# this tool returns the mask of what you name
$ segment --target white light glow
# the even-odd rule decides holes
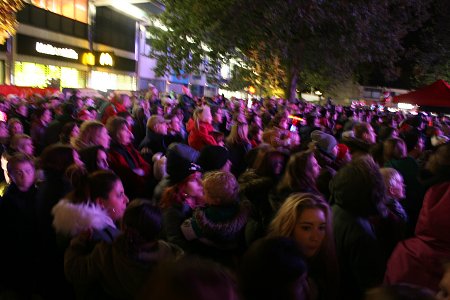
[[[398,108],[401,109],[407,109],[407,110],[415,108],[414,107],[414,105],[407,103],[398,103]]]
[[[139,8],[134,5],[131,4],[126,1],[120,0],[111,0],[111,6],[112,6],[118,10],[136,19],[143,20],[148,20],[148,18],[145,12]]]

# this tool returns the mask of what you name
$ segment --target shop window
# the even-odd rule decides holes
[[[32,0],[31,3],[36,6],[40,7],[44,9],[46,9],[46,0]]]
[[[62,15],[69,18],[73,19],[75,18],[74,5],[74,1],[72,0],[62,0],[61,5],[62,11]]]
[[[61,14],[61,0],[47,0],[47,10],[48,10],[57,14]]]
[[[83,88],[86,86],[85,75],[86,73],[73,68],[62,67],[49,65],[44,65],[25,62],[15,62],[15,84],[19,86],[28,86],[46,88],[51,80],[59,79],[62,88],[66,87],[69,88]]]
[[[88,22],[88,1],[86,0],[75,0],[75,18],[76,20],[81,22],[86,23]]]
[[[88,23],[88,0],[32,0],[31,3],[35,6],[45,9],[59,15],[65,16],[65,17],[76,20],[83,23]]]

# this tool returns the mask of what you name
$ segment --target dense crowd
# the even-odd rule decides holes
[[[23,98],[13,95],[0,98],[1,201],[0,206],[0,299],[355,299],[449,299],[450,281],[450,120],[443,114],[392,112],[382,107],[339,106],[329,100],[323,105],[277,98],[243,100],[219,96],[196,98],[186,89],[176,99],[151,89],[146,94],[112,94],[107,98],[81,97],[77,89],[68,95],[58,94]]]

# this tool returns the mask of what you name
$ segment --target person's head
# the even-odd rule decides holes
[[[236,282],[230,272],[221,265],[210,260],[203,259],[199,257],[186,256],[179,259],[166,261],[160,264],[150,276],[136,298],[137,300],[152,299],[181,300],[239,300]]]
[[[83,164],[80,160],[77,151],[71,147],[67,145],[59,144],[55,144],[48,146],[44,149],[39,158],[39,167],[45,171],[51,171],[61,173],[63,174],[70,165],[75,164],[81,165]]]
[[[118,221],[122,218],[129,200],[125,193],[121,180],[113,171],[100,170],[91,174],[88,179],[90,201],[94,203],[106,211],[113,221]]]
[[[316,147],[322,152],[331,157],[334,158],[337,156],[338,152],[338,148],[337,146],[338,144],[335,138],[331,135],[326,133],[319,130],[314,130],[311,134],[311,139],[316,143]]]
[[[121,94],[117,96],[117,101],[123,105],[124,107],[128,108],[130,107],[132,103],[131,104],[130,96],[126,94]]]
[[[362,140],[370,144],[374,144],[376,141],[376,135],[372,127],[369,123],[363,122],[359,122],[354,125],[353,130],[355,138]]]
[[[35,117],[41,124],[46,125],[52,120],[52,116],[51,112],[48,108],[44,107],[39,107],[41,108],[37,108],[34,112],[34,115]]]
[[[238,274],[239,274],[239,283],[243,296],[249,300],[265,299],[269,300],[282,299],[286,300],[303,299],[309,299],[309,291],[307,277],[307,265],[297,244],[293,239],[285,237],[278,236],[258,240],[252,244],[243,257]]]
[[[433,294],[431,291],[421,287],[410,284],[402,283],[398,283],[398,284],[383,286],[371,289],[366,292],[365,300],[434,300],[436,299]],[[438,296],[437,300],[442,300]],[[447,298],[441,298],[444,299],[449,299]]]
[[[383,177],[383,178],[386,188],[387,193],[389,197],[397,199],[401,199],[405,198],[405,186],[404,181],[402,176],[398,171],[393,168],[382,168],[381,167],[380,172]]]
[[[181,131],[182,126],[181,122],[182,122],[177,114],[172,114],[169,119],[170,121],[169,126],[171,130],[172,131],[176,133],[180,133]]]
[[[387,161],[394,159],[401,159],[407,157],[406,146],[403,140],[399,138],[389,138],[383,142],[383,152],[384,160]]]
[[[79,127],[76,122],[67,122],[63,127],[60,134],[60,142],[64,144],[75,144],[75,142],[78,136],[80,131]]]
[[[8,125],[9,133],[11,137],[17,134],[22,134],[24,133],[24,129],[22,124],[20,120],[16,118],[12,118],[8,120]]]
[[[33,159],[29,156],[23,153],[17,153],[8,159],[7,168],[8,174],[17,187],[20,191],[24,192],[28,191],[31,186],[35,183],[35,165]]]
[[[9,133],[7,123],[3,121],[0,121],[0,140],[2,140],[2,141],[8,138],[9,137]]]
[[[109,165],[107,159],[107,153],[103,146],[98,145],[96,146],[91,146],[80,150],[79,153],[80,158],[83,162],[85,167],[89,173],[99,170],[109,170]]]
[[[153,132],[163,135],[167,135],[168,129],[168,124],[169,120],[166,120],[163,116],[157,115],[153,115],[148,119],[147,124],[147,128]]]
[[[220,106],[219,106],[216,105],[211,107],[211,113],[213,122],[217,124],[221,124],[223,121],[223,114],[222,110]]]
[[[385,205],[386,190],[379,167],[375,162],[372,157],[368,155],[364,155],[353,160],[339,170],[330,182],[330,189],[333,200],[339,206],[357,216],[366,218],[372,216],[386,215],[387,209]]]
[[[120,145],[124,145],[125,146],[130,144],[134,138],[132,133],[129,128],[128,123],[124,118],[116,116],[115,116],[108,119],[106,126],[109,135],[114,142]]]
[[[255,173],[261,176],[266,176],[274,178],[280,178],[283,173],[285,169],[286,163],[288,159],[288,155],[287,154],[270,147],[266,149],[262,148],[258,151],[254,164]]]
[[[234,175],[229,172],[217,171],[213,171],[205,174],[203,180],[203,185],[205,201],[208,205],[219,206],[224,205],[224,206],[236,203],[238,200],[239,185]]]
[[[10,144],[11,149],[12,149],[17,152],[23,153],[27,155],[32,156],[34,155],[34,148],[33,143],[31,137],[25,134],[17,134],[12,137]]]
[[[270,226],[270,236],[281,236],[293,238],[298,244],[304,256],[309,257],[315,256],[322,248],[325,251],[332,246],[333,241],[331,225],[331,214],[329,206],[323,198],[313,194],[303,193],[295,193],[288,197],[278,211]]]
[[[435,152],[431,155],[428,161],[425,166],[427,170],[436,175],[447,175],[449,174],[450,166],[450,143],[446,143],[446,144],[439,146]]]
[[[133,128],[135,121],[133,118],[133,117],[130,112],[126,111],[121,112],[117,113],[117,117],[120,117],[125,119],[129,128]]]
[[[238,144],[244,142],[249,142],[248,137],[248,125],[244,115],[240,113],[234,120],[234,124],[232,125],[230,133],[226,140],[228,144]]]
[[[127,237],[127,241],[134,244],[131,246],[138,247],[157,240],[162,228],[162,213],[159,207],[152,204],[149,200],[143,199],[134,199],[126,208],[122,220],[122,230]]]
[[[280,183],[280,187],[288,188],[294,191],[299,191],[311,189],[316,190],[316,181],[319,175],[320,171],[320,167],[312,151],[304,151],[302,152],[296,153],[291,156],[288,162],[282,179]]]
[[[197,108],[196,108],[193,114],[193,117],[196,122],[203,122],[211,124],[212,120],[212,116],[211,114],[210,107],[205,105]]]
[[[203,172],[213,171],[217,170],[224,171],[230,171],[232,164],[230,160],[230,154],[228,150],[224,147],[220,146],[206,145],[201,151],[197,163],[201,167]]]
[[[401,134],[401,137],[404,141],[405,142],[408,153],[415,151],[419,153],[423,152],[424,145],[424,141],[422,136],[418,131],[414,130],[411,130]]]
[[[110,137],[104,125],[100,122],[91,120],[92,121],[84,121],[81,125],[79,134],[75,141],[75,148],[80,149],[85,148],[90,146],[99,145],[103,146],[105,149],[109,149]]]

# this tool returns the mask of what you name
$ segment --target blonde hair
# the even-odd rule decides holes
[[[233,125],[232,125],[230,133],[226,140],[227,144],[238,144],[244,142],[245,142],[249,143],[248,136],[248,125],[246,121],[244,116],[240,113],[236,118]]]
[[[90,121],[85,121],[81,124],[80,129],[79,136],[75,139],[73,147],[78,150],[91,146],[93,146],[98,145],[97,140],[98,137],[102,128],[106,128],[105,127],[101,122],[93,120],[88,120]]]
[[[203,183],[205,198],[206,202],[210,204],[217,205],[222,205],[231,204],[237,202],[238,198],[239,186],[237,181],[234,175],[228,172],[220,171],[212,171],[205,174],[203,179]]]
[[[269,236],[277,236],[292,237],[298,219],[305,209],[319,209],[324,212],[326,220],[326,235],[325,239],[329,238],[331,234],[331,212],[328,203],[321,197],[317,195],[309,193],[292,193],[281,206],[276,214],[269,227]]]
[[[383,178],[386,188],[387,189],[393,185],[397,182],[402,181],[403,179],[402,175],[395,169],[393,168],[380,168],[380,172]]]
[[[199,107],[193,112],[193,119],[195,123],[196,128],[198,129],[199,127],[199,121],[206,122],[205,120],[209,113],[210,119],[212,119],[211,110],[210,112],[210,107],[206,105],[203,106]]]

